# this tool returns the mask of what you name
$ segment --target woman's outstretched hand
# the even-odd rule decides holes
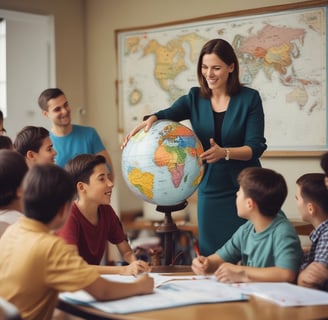
[[[121,149],[122,151],[127,144],[130,138],[143,128],[144,128],[145,132],[147,132],[151,127],[154,122],[157,121],[157,117],[154,115],[152,115],[134,128],[134,129],[131,130],[125,138],[121,146]]]
[[[207,162],[208,163],[213,163],[225,157],[224,148],[220,147],[217,143],[216,145],[214,138],[210,138],[210,148],[204,152],[200,155],[201,159]]]

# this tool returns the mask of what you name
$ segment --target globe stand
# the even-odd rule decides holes
[[[164,264],[168,266],[168,265],[172,265],[173,261],[173,254],[175,250],[173,240],[173,233],[179,230],[178,229],[172,218],[172,212],[182,210],[187,206],[188,203],[186,199],[185,201],[179,204],[171,206],[164,206],[158,205],[156,208],[157,211],[165,213],[164,222],[158,227],[156,231],[164,234]]]

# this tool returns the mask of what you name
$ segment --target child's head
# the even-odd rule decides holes
[[[47,224],[52,221],[64,206],[72,201],[75,193],[75,187],[69,174],[65,170],[58,166],[53,164],[46,164],[40,165],[38,164],[30,168],[23,181],[23,203],[25,215],[30,218],[41,222]]]
[[[14,149],[24,156],[26,160],[29,167],[35,164],[54,163],[55,161],[56,152],[53,147],[53,144],[51,140],[49,135],[49,131],[43,127],[26,126],[18,133],[16,137],[14,143]]]
[[[13,148],[13,143],[10,137],[4,135],[0,135],[0,149],[7,149],[12,150]]]
[[[280,174],[270,169],[255,167],[250,167],[242,170],[238,177],[238,181],[243,192],[245,198],[251,198],[256,204],[262,215],[272,217],[276,216],[287,196],[287,185],[284,177]]]
[[[325,174],[325,184],[328,190],[328,152],[327,152],[325,153],[321,156],[321,158],[320,163],[321,167],[323,170]]]
[[[65,168],[69,174],[70,174],[77,189],[77,192],[79,199],[82,193],[81,190],[90,190],[90,188],[86,188],[86,186],[92,187],[92,190],[99,190],[99,195],[104,195],[103,200],[105,203],[109,203],[112,188],[113,184],[109,178],[109,172],[107,168],[105,156],[104,158],[102,155],[86,154],[80,154],[72,159],[66,164]]]
[[[3,114],[3,113],[0,109],[0,136],[5,134],[6,132],[6,131],[3,126],[4,119]]]
[[[24,177],[28,169],[26,162],[23,156],[17,152],[8,149],[0,150],[0,207],[6,206],[16,200],[18,196],[18,190],[22,183]]]
[[[321,173],[308,173],[299,177],[296,182],[297,186],[296,191],[296,201],[299,212],[303,220],[307,221],[308,219],[309,213],[313,212],[314,208],[316,207],[320,208],[322,212],[328,216],[328,192],[324,182],[325,174]]]

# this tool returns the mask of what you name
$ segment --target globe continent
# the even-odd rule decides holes
[[[198,138],[192,130],[180,123],[167,120],[159,120],[154,123],[147,133],[142,129],[136,134],[130,138],[122,153],[122,171],[124,179],[131,191],[138,197],[146,201],[157,205],[166,206],[176,205],[182,202],[192,195],[197,188],[203,176],[204,168],[200,155],[204,150]]]

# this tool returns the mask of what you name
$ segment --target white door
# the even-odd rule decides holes
[[[4,10],[0,10],[0,17],[4,18],[6,32],[5,36],[6,40],[6,66],[7,104],[5,111],[1,105],[1,110],[5,113],[4,126],[7,131],[7,135],[14,139],[18,131],[23,127],[27,125],[43,126],[49,129],[49,124],[42,115],[37,103],[38,97],[42,90],[55,85],[54,28],[54,20],[52,16],[47,16]]]

